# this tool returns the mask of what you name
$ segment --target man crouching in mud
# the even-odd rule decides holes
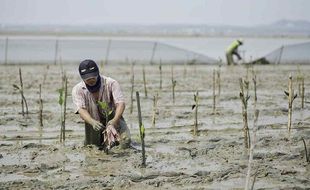
[[[122,115],[125,108],[125,104],[124,97],[118,82],[112,78],[100,75],[98,65],[92,60],[83,60],[79,66],[79,71],[82,81],[73,87],[72,94],[73,103],[76,106],[75,113],[79,113],[80,117],[85,121],[85,145],[95,145],[102,149],[108,150],[109,149],[120,144],[123,149],[130,145],[130,132]],[[104,103],[108,108],[104,108],[98,104]],[[104,109],[110,110],[108,115]]]

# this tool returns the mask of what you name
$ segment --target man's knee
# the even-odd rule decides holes
[[[121,119],[119,124],[120,140],[120,144],[122,148],[127,148],[129,147],[131,142],[131,138],[130,131],[126,123],[123,119]]]

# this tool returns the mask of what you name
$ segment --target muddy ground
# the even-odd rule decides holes
[[[61,67],[57,65],[0,65],[0,189],[156,189],[244,189],[248,168],[248,154],[244,147],[242,112],[240,97],[239,77],[248,78],[249,86],[248,118],[251,137],[253,137],[254,110],[259,109],[256,138],[250,173],[250,186],[255,178],[254,189],[310,189],[310,164],[306,162],[304,145],[301,139],[304,138],[310,148],[310,66],[257,66],[249,68],[242,66],[229,67],[225,66],[220,67],[221,88],[216,87],[216,110],[213,114],[212,70],[219,71],[219,66],[174,66],[174,77],[176,81],[175,104],[172,100],[171,75],[171,66],[163,65],[163,77],[162,90],[159,90],[160,80],[158,65],[145,66],[147,85],[147,98],[144,92],[142,66],[137,64],[134,68],[135,76],[135,91],[140,91],[143,121],[146,131],[146,168],[141,168],[141,150],[139,136],[136,101],[133,105],[133,113],[130,113],[131,84],[130,79],[131,67],[127,65],[105,66],[100,72],[118,80],[126,97],[126,110],[124,116],[131,131],[133,141],[132,148],[124,150],[116,147],[108,155],[94,147],[83,147],[84,125],[78,115],[74,115],[70,92],[68,99],[66,129],[66,140],[64,144],[59,142],[60,126],[60,109],[57,89],[61,88]],[[299,95],[293,104],[293,117],[291,135],[287,130],[288,100],[284,93],[287,88],[289,73],[292,73],[295,92],[299,93],[297,76],[303,74],[305,78],[306,100],[305,107],[301,110],[301,99]],[[22,117],[20,93],[11,86],[19,83],[18,67],[22,69],[24,92],[29,108],[29,116]],[[63,65],[69,79],[69,91],[80,80],[77,69],[78,65]],[[193,136],[194,113],[193,108],[195,90],[199,91],[198,122],[199,136]],[[42,84],[44,126],[40,128],[38,116],[39,84]],[[157,92],[159,96],[155,127],[151,123],[153,112],[153,97]],[[252,69],[257,74],[257,105],[254,104],[253,77]]]

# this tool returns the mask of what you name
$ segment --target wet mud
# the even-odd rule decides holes
[[[131,67],[127,65],[105,65],[100,72],[119,81],[126,98],[126,109],[124,117],[131,131],[132,147],[125,150],[115,146],[108,155],[93,146],[84,146],[84,124],[78,115],[74,114],[70,92],[68,98],[65,143],[60,143],[60,107],[58,103],[58,90],[61,86],[61,68],[65,71],[68,77],[69,93],[75,84],[79,82],[78,65],[62,65],[0,65],[0,72],[0,189],[169,189],[244,189],[247,176],[249,156],[244,144],[242,113],[242,104],[239,98],[239,77],[249,80],[248,120],[251,138],[254,136],[254,110],[259,110],[256,137],[250,174],[250,185],[255,180],[254,189],[310,189],[310,164],[306,162],[305,149],[301,138],[305,139],[309,149],[310,143],[310,66],[280,65],[273,66],[267,65],[250,67],[238,66],[230,67],[173,65],[174,78],[177,82],[175,89],[175,104],[172,99],[171,66],[163,65],[163,86],[160,90],[160,77],[158,65],[145,66],[148,96],[144,92],[142,65],[134,66],[135,78],[134,90],[140,92],[143,123],[145,127],[146,167],[142,169],[141,148],[136,101],[133,101],[133,113],[130,113],[131,99]],[[284,92],[287,88],[289,73],[293,75],[293,88],[298,95],[293,104],[292,130],[289,135],[287,129],[288,101]],[[19,84],[18,67],[22,69],[25,96],[29,109],[29,115],[21,116],[21,96],[12,85]],[[194,120],[194,93],[199,91],[198,120],[198,136],[193,136]],[[216,87],[216,109],[213,113],[213,70],[220,70],[220,90]],[[305,105],[302,109],[297,77],[303,74],[305,80]],[[39,84],[42,84],[43,114],[43,128],[39,123]],[[158,93],[155,126],[152,126],[153,108],[153,97]],[[257,78],[257,103],[254,102],[253,72]]]

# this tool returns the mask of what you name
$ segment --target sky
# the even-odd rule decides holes
[[[281,19],[298,20],[305,20],[310,21],[310,0],[0,0],[0,24],[72,24],[76,25],[89,24],[147,24],[151,25],[156,24],[199,24],[222,25],[251,26],[265,24],[269,24]]]

